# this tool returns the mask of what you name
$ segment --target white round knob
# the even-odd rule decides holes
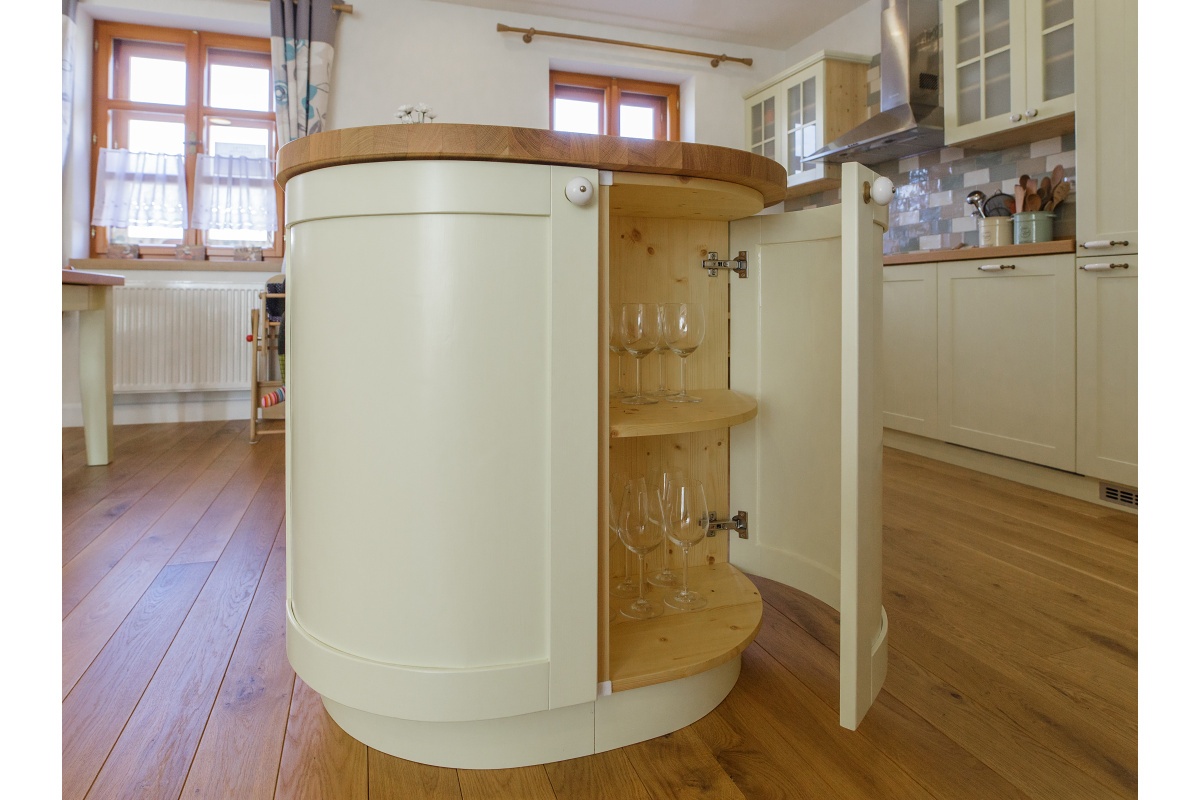
[[[591,182],[585,178],[581,177],[576,177],[568,182],[565,191],[566,196],[570,202],[581,207],[586,206],[592,201],[594,194],[594,188]]]
[[[1036,108],[1032,108],[1027,110],[1025,113],[1026,117],[1031,118],[1038,116],[1038,111]]]
[[[1010,114],[1010,121],[1015,123],[1021,121],[1022,115],[1018,113]]]
[[[878,205],[885,206],[889,204],[893,198],[895,192],[894,183],[889,179],[883,176],[876,178],[871,188],[871,199]]]

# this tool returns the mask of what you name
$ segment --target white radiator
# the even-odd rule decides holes
[[[250,284],[228,284],[175,281],[144,282],[114,288],[114,392],[178,392],[220,390],[244,390],[249,388],[252,345],[245,340],[250,329],[250,310],[257,305],[260,287]]]

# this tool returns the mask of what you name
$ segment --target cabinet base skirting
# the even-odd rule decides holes
[[[937,440],[884,428],[883,445],[930,458],[1095,504],[1107,509],[1117,510],[1136,515],[1137,509],[1100,501],[1099,479],[1042,466]]]
[[[581,757],[640,742],[684,728],[710,712],[730,693],[740,674],[741,656],[718,667],[690,677],[599,697],[593,702],[510,717],[462,722],[421,722],[385,716],[346,706],[323,696],[325,708],[336,723],[353,738],[389,755],[434,766],[465,769],[496,769],[521,767]]]

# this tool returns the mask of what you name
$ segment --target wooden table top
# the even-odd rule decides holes
[[[577,166],[617,172],[661,174],[711,179],[747,186],[761,193],[766,207],[784,200],[787,172],[779,162],[741,150],[702,144],[646,140],[515,127],[429,123],[384,125],[330,130],[306,136],[284,145],[278,153],[278,182],[283,187],[293,176],[324,167],[378,161],[409,160],[475,160]]]
[[[62,285],[124,285],[126,279],[122,276],[113,274],[82,271],[71,269],[62,269]]]

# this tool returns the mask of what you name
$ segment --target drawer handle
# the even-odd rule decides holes
[[[986,264],[978,267],[978,270],[988,272],[999,272],[1003,270],[1015,270],[1015,265],[1009,264]]]
[[[1124,247],[1129,245],[1129,240],[1094,240],[1079,244],[1080,249],[1094,249],[1120,246]]]
[[[1115,269],[1129,269],[1129,263],[1092,263],[1081,265],[1078,269],[1091,272],[1100,271],[1107,271]]]

